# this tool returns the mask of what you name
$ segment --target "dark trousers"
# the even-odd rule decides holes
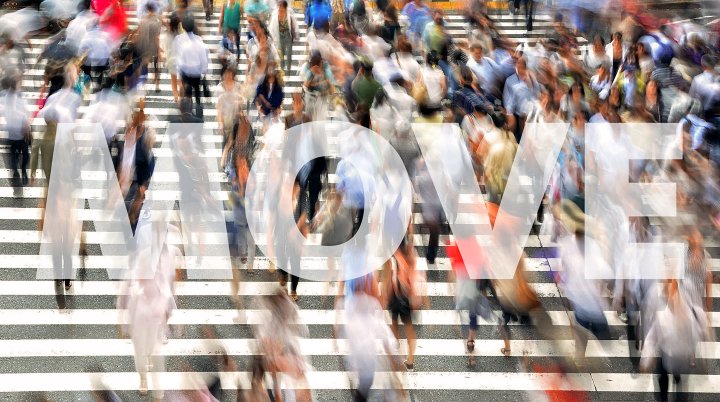
[[[438,252],[439,247],[440,225],[443,219],[441,211],[438,211],[437,215],[432,218],[434,219],[429,219],[424,223],[428,229],[429,233],[429,237],[428,244],[426,252],[426,258],[427,262],[431,264],[435,263]]]
[[[307,189],[308,205],[308,220],[312,221],[316,213],[320,193],[322,189],[322,174],[314,174],[309,177],[306,185]]]
[[[189,76],[182,73],[181,77],[185,92],[184,96],[190,98],[194,95],[196,104],[196,117],[202,118],[203,116],[202,100],[201,99],[202,95],[201,91],[202,77],[200,76]]]
[[[663,401],[668,401],[669,381],[669,377],[670,373],[665,369],[663,363],[662,358],[660,358],[657,364],[657,371],[659,375],[659,400],[665,402]],[[680,375],[673,375],[673,379],[676,385],[679,384],[681,379]],[[681,399],[681,395],[677,392],[676,400],[688,400],[686,399]]]
[[[84,74],[88,76],[91,80],[95,82],[98,87],[102,86],[102,82],[109,65],[93,66],[83,64],[81,68]]]
[[[295,293],[297,290],[300,278],[292,273],[293,272],[297,273],[299,271],[301,258],[299,249],[290,244],[281,244],[276,238],[276,244],[275,242],[278,271],[279,276],[284,282],[288,282],[288,275],[291,283],[290,290]],[[279,236],[287,232],[282,230],[277,234]]]
[[[72,252],[73,242],[68,233],[58,233],[52,240],[52,258],[55,281],[55,289],[56,301],[58,308],[62,309],[66,308],[65,293],[63,285],[69,285],[72,274]]]
[[[212,16],[213,10],[213,0],[203,0],[203,5],[206,15],[208,18]]]
[[[524,2],[525,13],[526,25],[527,31],[532,31],[533,27],[534,0],[514,0],[514,8],[519,9],[521,1]]]
[[[13,174],[16,174],[19,168],[22,177],[27,177],[27,167],[29,159],[29,155],[28,144],[26,140],[23,139],[19,140],[9,140],[10,150],[10,166]]]

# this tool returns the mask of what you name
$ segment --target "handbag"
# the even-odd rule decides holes
[[[202,79],[203,92],[203,96],[206,98],[210,98],[211,96],[211,92],[210,92],[207,80],[205,76],[203,76]]]
[[[416,81],[413,85],[412,90],[412,96],[415,101],[419,104],[426,104],[428,99],[428,91],[421,72],[419,70]]]
[[[28,124],[27,123],[23,129],[23,136],[26,143],[28,147],[32,146],[33,138],[32,130],[30,125]]]

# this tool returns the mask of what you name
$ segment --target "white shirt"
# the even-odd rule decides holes
[[[101,124],[106,140],[108,144],[117,133],[122,121],[126,120],[130,113],[130,108],[125,97],[120,94],[110,90],[102,90],[97,96],[95,102],[90,105],[85,114],[86,118],[95,123]]]
[[[63,88],[49,97],[46,102],[45,107],[40,111],[40,116],[43,116],[51,111],[56,117],[59,123],[75,123],[77,117],[77,113],[82,101],[81,97],[72,89],[68,88]]]
[[[109,35],[100,29],[96,29],[89,32],[84,38],[81,43],[80,48],[81,53],[87,52],[87,59],[85,64],[93,66],[102,66],[107,64],[110,57],[112,49],[111,48]]]
[[[708,110],[711,105],[713,100],[720,98],[720,83],[717,76],[707,71],[705,71],[693,78],[689,94],[693,98],[698,99],[702,104],[704,110]]]
[[[28,120],[27,103],[19,92],[2,91],[2,104],[3,108],[2,113],[6,119],[5,127],[8,132],[8,140],[19,140],[23,139],[23,129],[28,125]]]
[[[97,19],[97,15],[92,11],[84,11],[71,21],[67,27],[65,33],[65,43],[75,49],[79,49],[82,42],[85,38],[88,32],[88,28],[92,26]]]
[[[363,43],[362,53],[373,60],[377,60],[385,57],[386,53],[391,49],[391,46],[380,37],[376,36],[363,35],[361,38]]]
[[[121,188],[125,196],[132,182],[134,174],[135,152],[136,152],[137,140],[130,144],[126,141],[123,147],[123,152],[121,170],[122,174],[120,176],[122,179]]]
[[[204,75],[208,71],[209,57],[209,50],[200,37],[194,34],[184,33],[176,37],[173,43],[173,53],[177,59],[177,67],[179,72],[188,76],[197,77]]]
[[[419,64],[412,54],[408,53],[396,53],[391,56],[391,58],[394,63],[398,68],[402,75],[405,80],[411,82],[415,82],[417,78],[418,72],[420,68]]]
[[[384,86],[390,83],[391,79],[399,75],[402,76],[401,71],[397,68],[396,64],[392,62],[392,60],[386,57],[382,57],[375,60],[373,64],[373,75],[380,84]]]
[[[427,90],[428,104],[433,105],[439,105],[444,95],[442,88],[442,83],[445,78],[444,74],[440,67],[432,68],[426,66],[422,68],[422,77]]]
[[[471,57],[468,61],[466,65],[475,75],[480,84],[481,87],[485,93],[492,93],[494,94],[498,92],[497,85],[500,68],[495,61],[487,57],[483,57],[478,61]]]

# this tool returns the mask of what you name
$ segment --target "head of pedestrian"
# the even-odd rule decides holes
[[[362,70],[363,74],[367,77],[371,77],[373,74],[373,63],[371,60],[367,59],[362,61]]]
[[[145,11],[150,14],[154,14],[156,11],[157,6],[156,5],[154,2],[147,2],[145,6]]]
[[[278,7],[282,10],[287,10],[288,4],[286,0],[282,0],[278,2]]]
[[[0,86],[2,90],[7,90],[13,92],[14,92],[20,89],[19,82],[20,82],[17,78],[17,77],[13,75],[10,75],[5,77],[0,80]]]
[[[296,114],[301,114],[303,111],[303,103],[302,94],[299,92],[295,92],[297,93],[293,93],[292,98],[293,103],[292,104],[293,112]]]
[[[225,82],[230,82],[234,81],[235,77],[235,69],[232,61],[231,63],[230,61],[229,65],[223,67],[221,71],[221,76]]]
[[[426,59],[426,63],[428,67],[434,68],[438,65],[439,61],[438,55],[433,51],[432,51],[427,54]]]
[[[478,62],[482,60],[484,53],[482,45],[478,42],[473,42],[471,46],[471,53],[474,60]]]
[[[194,34],[195,32],[195,22],[193,17],[189,15],[185,16],[185,17],[182,22],[182,26],[184,31],[189,34]]]
[[[461,66],[460,69],[460,82],[462,86],[470,87],[473,83],[474,79],[474,75],[472,71],[469,67],[465,66]]]
[[[703,70],[709,72],[714,73],[717,63],[717,58],[714,56],[710,54],[706,54],[702,56],[701,61],[701,65]]]
[[[594,52],[600,54],[604,54],[605,52],[605,42],[602,36],[600,35],[595,35],[593,41],[593,48]]]
[[[436,10],[433,14],[433,22],[434,22],[436,26],[440,27],[444,26],[443,12],[440,10]]]
[[[133,113],[131,119],[131,125],[134,126],[138,126],[144,123],[146,117],[145,115],[143,106],[139,105],[133,109]]]
[[[316,52],[313,52],[310,58],[309,64],[310,68],[315,74],[319,74],[321,72],[322,68],[323,60],[321,55],[319,52],[315,51]]]

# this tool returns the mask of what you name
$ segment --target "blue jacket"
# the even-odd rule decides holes
[[[305,19],[308,26],[321,27],[326,26],[330,21],[332,17],[332,8],[329,2],[325,0],[312,0],[305,10]]]

